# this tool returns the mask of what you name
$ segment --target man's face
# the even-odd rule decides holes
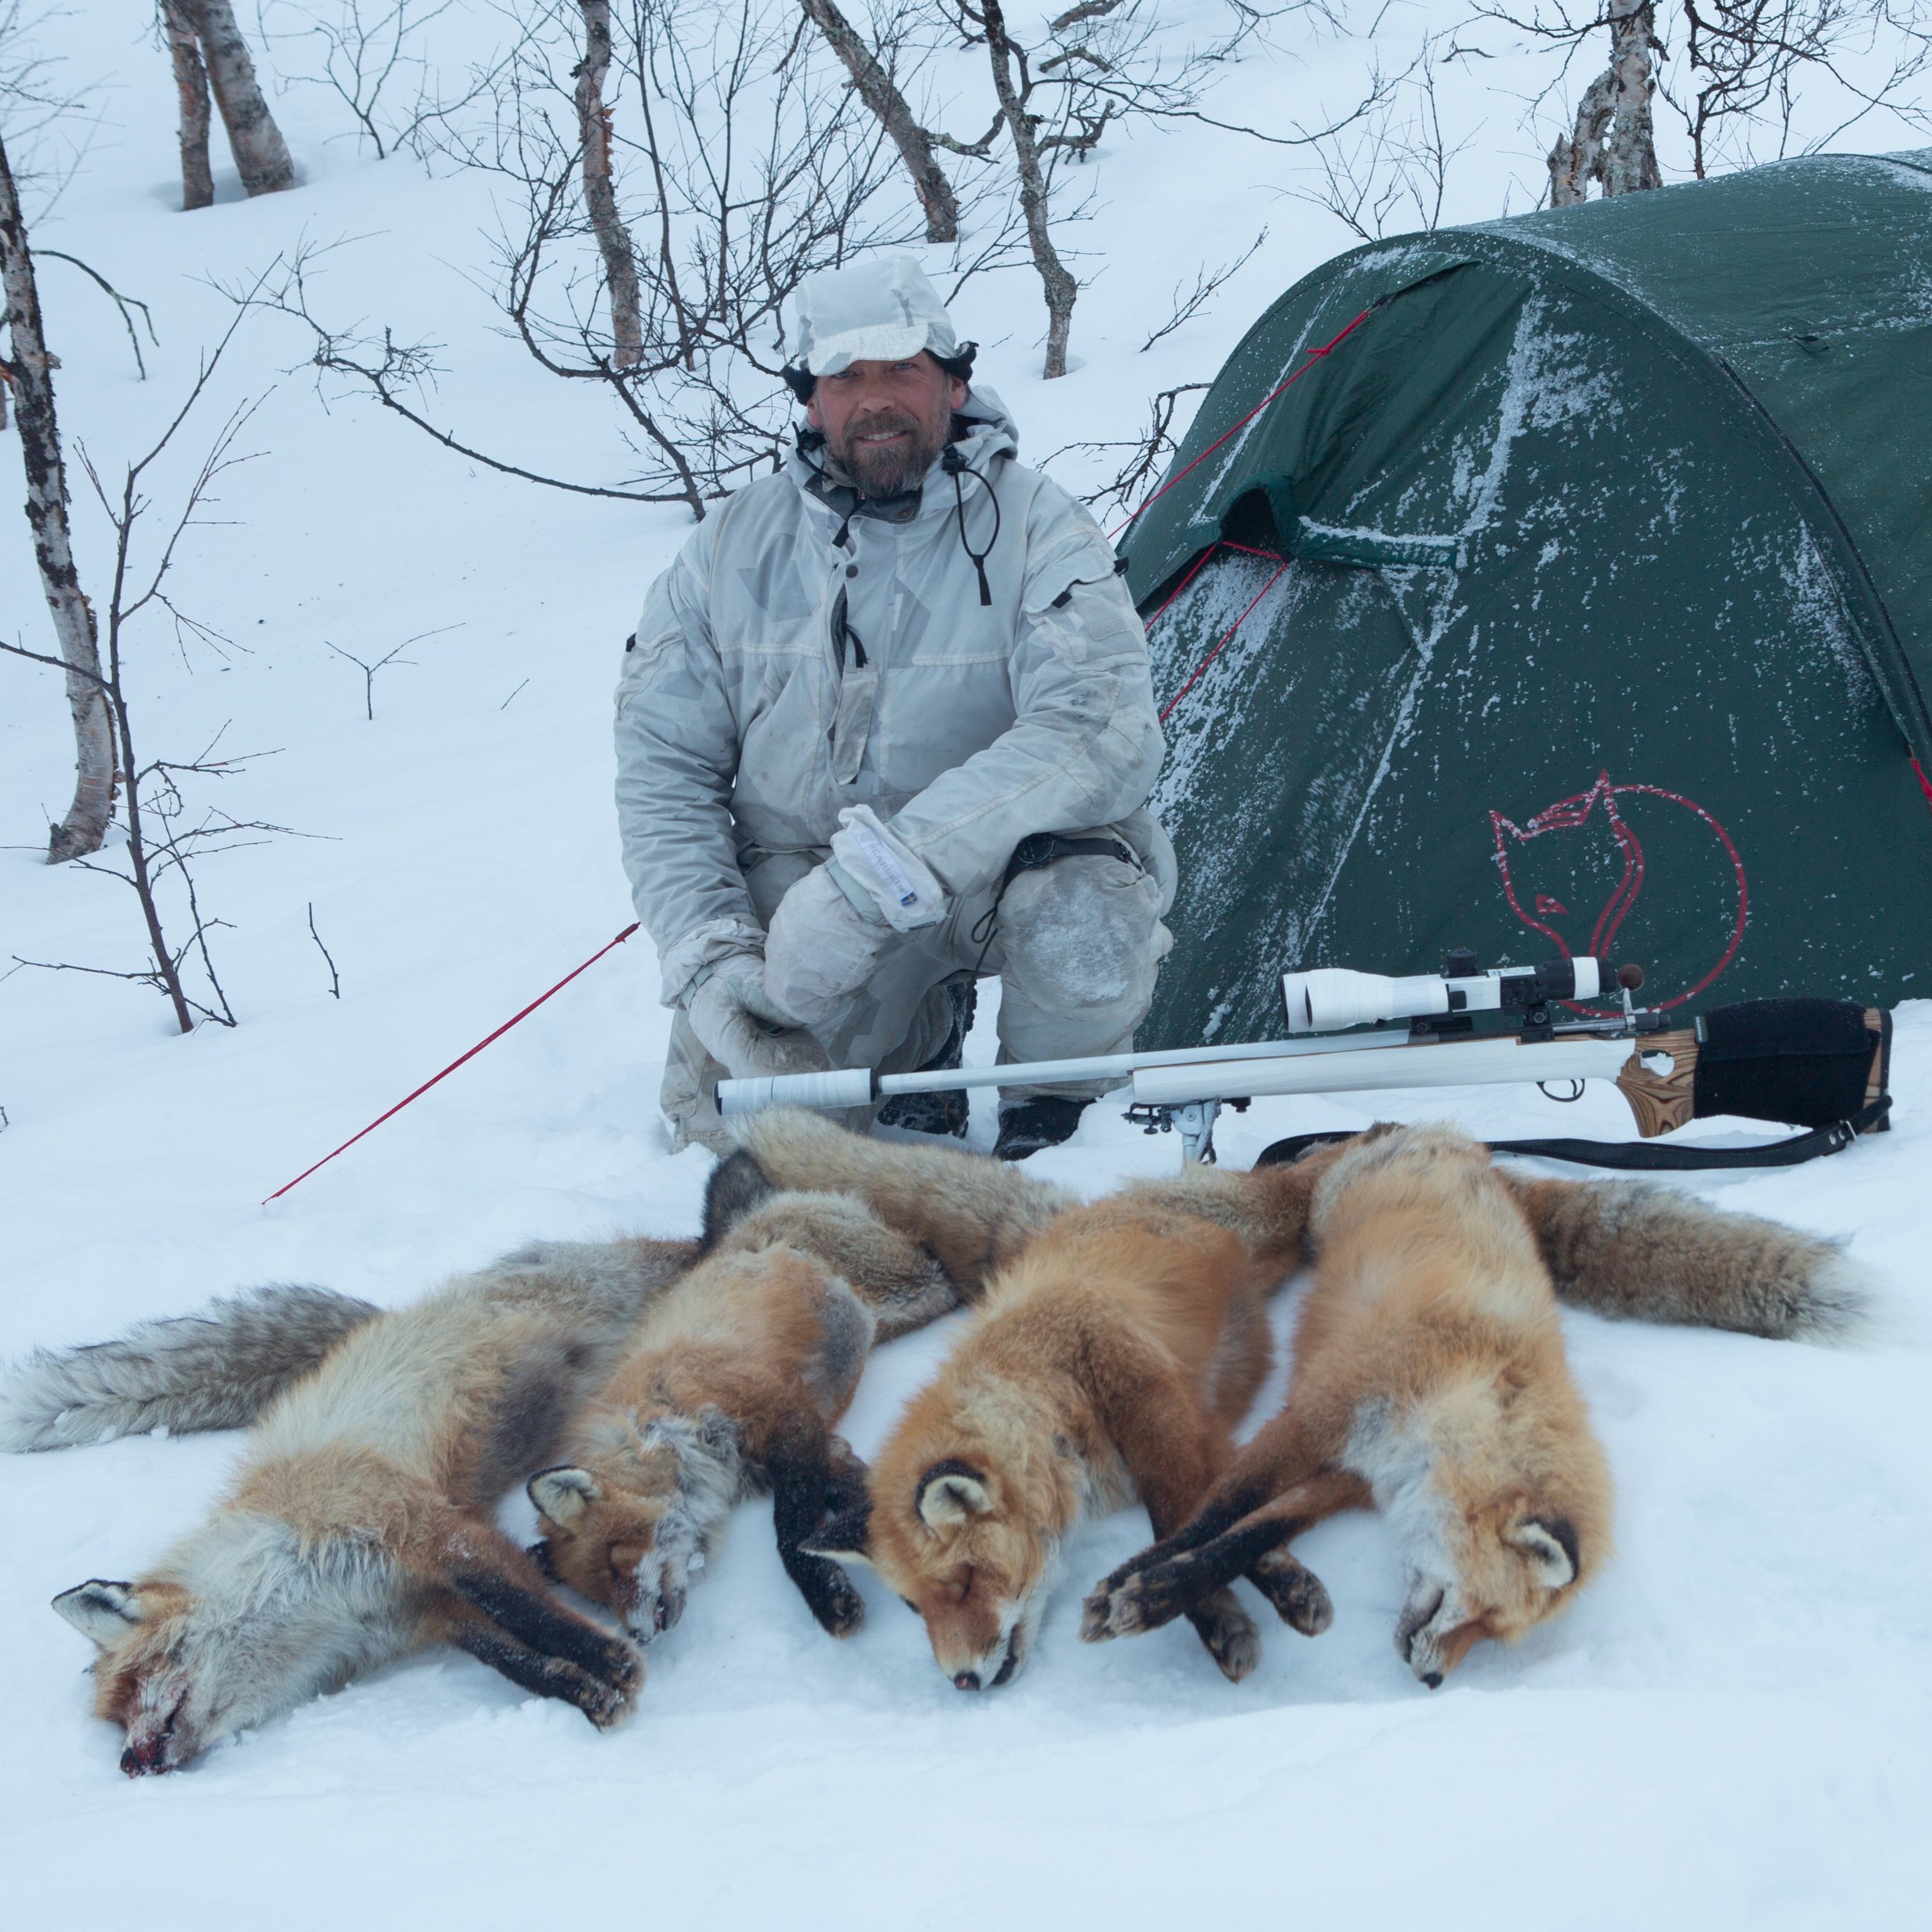
[[[867,498],[890,498],[916,485],[946,443],[951,414],[966,400],[966,385],[946,373],[927,351],[906,361],[858,361],[837,374],[819,376],[806,412],[809,424],[824,434],[829,448]]]

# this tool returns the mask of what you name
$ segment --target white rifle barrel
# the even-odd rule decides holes
[[[833,1110],[861,1106],[898,1094],[958,1090],[1005,1084],[1042,1085],[1094,1081],[1132,1084],[1132,1099],[1172,1104],[1187,1100],[1331,1090],[1487,1084],[1524,1080],[1616,1076],[1631,1049],[1627,1042],[1564,1040],[1520,1047],[1514,1038],[1394,1045],[1385,1034],[1365,1034],[973,1067],[875,1076],[865,1068],[718,1082],[716,1095],[721,1114],[734,1118],[781,1106]]]
[[[1334,1091],[1354,1091],[1616,1078],[1634,1049],[1630,1040],[1570,1038],[1528,1043],[1504,1037],[1381,1047],[1324,1064],[1324,1056],[1285,1055],[1239,1066],[1198,1061],[1137,1070],[1131,1084],[1135,1102],[1174,1105],[1190,1101]]]

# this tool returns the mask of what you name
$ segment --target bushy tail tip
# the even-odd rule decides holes
[[[239,1426],[250,1423],[279,1392],[318,1364],[346,1334],[380,1312],[373,1304],[314,1286],[270,1284],[216,1300],[200,1314],[144,1321],[117,1340],[57,1351],[40,1348],[0,1376],[0,1450],[18,1453],[75,1446],[162,1429],[174,1434]]]
[[[1541,1180],[1508,1176],[1535,1231],[1560,1298],[1605,1315],[1717,1328],[1771,1338],[1840,1342],[1854,1339],[1871,1323],[1876,1298],[1870,1273],[1832,1243],[1778,1222],[1720,1210],[1672,1188],[1634,1181],[1576,1182]]]

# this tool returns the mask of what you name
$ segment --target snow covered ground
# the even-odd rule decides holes
[[[872,1620],[844,1646],[819,1633],[775,1561],[767,1505],[748,1506],[680,1627],[655,1646],[637,1720],[608,1737],[455,1654],[431,1654],[351,1686],[165,1780],[122,1780],[116,1736],[87,1715],[86,1646],[46,1604],[84,1577],[130,1574],[204,1510],[234,1451],[228,1439],[140,1440],[1,1464],[0,1915],[10,1925],[512,1927],[533,1921],[704,1927],[1155,1927],[1306,1917],[1343,1927],[1899,1927],[1921,1923],[1932,1766],[1932,1381],[1923,1322],[1932,1228],[1932,1005],[1900,1015],[1895,1132],[1808,1169],[1700,1184],[1709,1198],[1838,1234],[1890,1285],[1891,1326],[1867,1346],[1838,1352],[1569,1318],[1574,1360],[1618,1478],[1619,1557],[1569,1616],[1509,1652],[1480,1649],[1441,1692],[1420,1690],[1390,1646],[1402,1584],[1373,1519],[1331,1522],[1302,1546],[1338,1606],[1333,1630],[1312,1644],[1270,1625],[1256,1676],[1228,1687],[1184,1628],[1096,1649],[1076,1640],[1078,1590],[1145,1540],[1136,1512],[1085,1532],[1030,1669],[998,1695],[962,1698],[936,1672],[918,1623],[862,1575]],[[79,974],[18,970],[0,986],[0,1353],[101,1336],[242,1282],[310,1279],[393,1304],[526,1238],[692,1229],[708,1158],[670,1155],[653,1105],[667,1025],[646,946],[621,948],[487,1054],[268,1212],[260,1200],[602,944],[629,920],[608,800],[608,695],[644,586],[687,527],[679,513],[566,498],[480,472],[362,405],[319,406],[296,333],[261,319],[238,338],[208,416],[266,391],[218,510],[182,553],[178,599],[235,643],[179,649],[158,624],[132,644],[148,754],[277,749],[227,784],[229,808],[303,832],[212,861],[202,881],[238,1027],[176,1036],[152,992]],[[491,444],[593,475],[620,460],[608,417],[494,335],[471,275],[490,212],[482,184],[355,158],[316,95],[280,104],[307,183],[288,195],[175,213],[170,89],[136,19],[57,25],[80,75],[107,76],[95,145],[38,240],[75,252],[153,305],[163,344],[138,383],[117,318],[71,270],[42,269],[65,430],[108,472],[154,434],[230,311],[219,292],[298,242],[346,238],[323,285],[340,311],[452,344],[438,410]],[[1034,451],[1132,430],[1152,388],[1211,372],[1260,305],[1346,238],[1330,221],[1274,198],[1275,158],[1198,129],[1105,156],[1071,376],[1038,382],[1036,294],[1022,274],[975,288],[965,320]],[[55,680],[0,663],[0,958],[136,964],[135,908],[124,886],[40,860],[70,781],[71,738]],[[1594,1090],[1574,1109],[1500,1090],[1264,1102],[1223,1128],[1222,1158],[1243,1164],[1279,1134],[1382,1118],[1452,1118],[1480,1133],[1630,1132],[1622,1101]],[[1094,1192],[1178,1160],[1102,1106],[1039,1171]],[[950,1344],[956,1321],[890,1346],[868,1370],[848,1432],[866,1454]],[[1237,253],[1264,220],[1276,234],[1208,316],[1141,356],[1174,282]],[[22,526],[0,518],[8,632],[40,648],[46,632]],[[1512,108],[1463,191],[1469,216],[1501,207]],[[376,681],[373,722],[353,665],[430,630]],[[106,564],[94,518],[80,561],[98,598]],[[342,975],[339,1000],[309,931],[309,908]],[[1273,83],[1238,76],[1254,112]]]

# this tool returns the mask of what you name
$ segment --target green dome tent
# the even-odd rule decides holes
[[[1364,247],[1323,266],[1279,300],[1231,356],[1124,550],[1149,634],[1172,749],[1155,800],[1181,861],[1177,935],[1142,1042],[1161,1047],[1277,1035],[1280,971],[1330,964],[1394,974],[1432,970],[1453,945],[1494,964],[1598,951],[1648,968],[1646,998],[1678,1010],[1780,994],[1843,995],[1878,1006],[1932,987],[1932,151],[1900,156],[1809,158],[1724,178]]]

